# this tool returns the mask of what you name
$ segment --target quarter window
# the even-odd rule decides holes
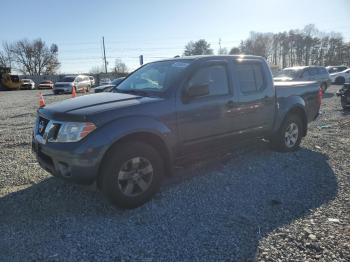
[[[257,63],[248,63],[244,64],[239,64],[237,65],[238,77],[240,85],[240,89],[243,94],[248,94],[253,93],[260,92],[264,90],[266,86],[265,83],[262,70],[261,65]]]
[[[224,95],[229,93],[229,89],[228,78],[226,70],[226,67],[223,65],[211,65],[213,66],[209,66],[201,68],[197,71],[195,73],[191,78],[188,83],[188,86],[203,85],[207,84],[209,87],[209,94],[210,96],[217,95]]]

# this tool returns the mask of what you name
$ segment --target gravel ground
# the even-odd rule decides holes
[[[167,180],[161,190],[152,201],[137,209],[131,210],[121,210],[111,206],[95,189],[68,184],[51,176],[39,167],[30,151],[31,131],[38,102],[38,91],[0,92],[0,261],[199,261],[317,261],[350,261],[350,175],[349,168],[350,134],[350,113],[341,110],[339,99],[334,95],[338,87],[331,87],[324,97],[321,116],[310,125],[308,136],[303,140],[301,149],[294,153],[283,154],[270,151],[264,141],[234,148],[229,151],[192,161],[176,169],[176,176]],[[43,91],[47,104],[70,96],[52,96],[49,91]]]

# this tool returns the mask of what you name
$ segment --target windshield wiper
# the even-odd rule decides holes
[[[143,96],[150,96],[149,92],[147,92],[143,90],[132,89],[128,90],[123,90],[116,88],[115,87],[115,91],[119,93],[133,94]]]

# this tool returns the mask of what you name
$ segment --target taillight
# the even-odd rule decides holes
[[[319,88],[318,97],[318,101],[319,105],[321,105],[323,96],[323,92],[322,87]]]

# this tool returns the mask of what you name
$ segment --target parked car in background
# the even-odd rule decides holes
[[[332,83],[338,84],[339,85],[343,85],[345,83],[350,82],[350,68],[347,69],[343,71],[331,74],[330,75]]]
[[[39,108],[33,136],[32,147],[42,168],[55,175],[69,181],[88,184],[96,181],[99,188],[114,203],[125,208],[134,208],[148,201],[159,189],[163,177],[172,173],[172,164],[176,161],[197,153],[200,149],[204,151],[236,143],[244,139],[251,140],[258,137],[264,137],[270,140],[272,147],[279,151],[290,152],[298,149],[302,138],[307,134],[308,124],[318,116],[322,97],[322,93],[319,84],[315,82],[273,82],[268,64],[264,58],[253,56],[200,56],[165,60],[146,64],[124,79],[112,93],[102,93],[70,99]]]
[[[331,74],[341,72],[347,69],[349,67],[345,66],[327,66],[326,68],[330,75]]]
[[[111,84],[111,79],[109,78],[102,78],[103,79],[100,79],[99,83],[100,87],[102,85],[107,85]]]
[[[22,83],[20,89],[26,89],[31,90],[35,89],[35,82],[31,79],[22,79],[21,81]]]
[[[54,94],[68,93],[72,93],[73,88],[77,91],[75,92],[80,92],[84,91],[89,92],[91,87],[91,82],[89,77],[84,75],[79,75],[77,76],[66,76],[60,81],[55,83],[54,86],[53,90]]]
[[[89,76],[90,81],[91,83],[91,87],[94,87],[96,83],[95,78],[93,76]]]
[[[41,84],[38,85],[38,89],[53,89],[54,84],[53,81],[49,80],[45,80],[39,83]]]
[[[317,66],[299,66],[297,67],[293,67],[285,68],[274,77],[274,81],[317,81],[320,85],[323,92],[325,92],[330,85],[331,85],[331,79],[329,74],[325,67]]]
[[[114,88],[118,86],[125,78],[126,77],[119,77],[121,78],[117,78],[111,81],[111,84],[107,85],[97,86],[99,87],[94,88],[95,93],[105,92],[109,92]]]

